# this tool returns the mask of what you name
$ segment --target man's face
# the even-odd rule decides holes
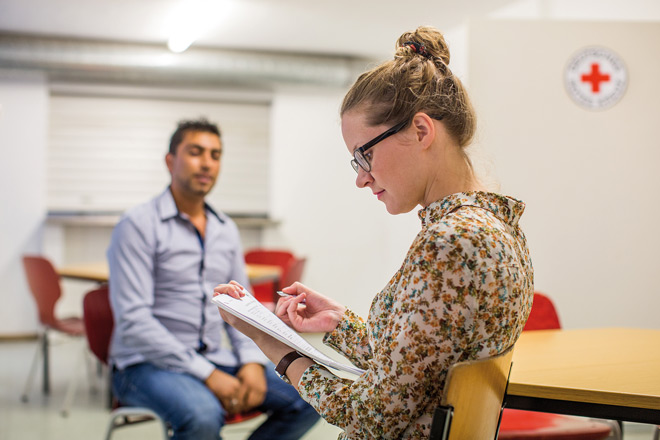
[[[175,154],[167,153],[166,158],[167,166],[171,175],[173,189],[186,196],[193,197],[204,197],[210,192],[214,185],[220,170],[220,160],[222,152],[222,146],[219,137],[213,133],[189,131],[184,136],[180,144],[176,147]]]

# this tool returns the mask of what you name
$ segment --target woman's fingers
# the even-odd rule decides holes
[[[278,317],[282,318],[286,316],[287,314],[287,310],[289,303],[296,297],[290,296],[292,297],[281,297],[278,301],[276,305],[276,310],[275,312]]]
[[[291,298],[286,308],[287,316],[291,323],[296,327],[302,323],[303,319],[298,310],[299,306],[305,299],[305,294],[301,294]]]

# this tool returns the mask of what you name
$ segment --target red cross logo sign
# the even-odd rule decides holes
[[[568,94],[574,102],[583,107],[592,110],[603,110],[611,107],[621,100],[627,87],[628,77],[625,65],[617,54],[608,49],[600,47],[588,47],[577,52],[569,61],[565,69],[564,82]]]

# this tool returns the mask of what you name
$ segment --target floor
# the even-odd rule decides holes
[[[83,339],[59,339],[51,352],[51,396],[46,398],[40,393],[41,379],[38,374],[28,397],[28,402],[22,402],[21,398],[36,347],[36,341],[0,341],[0,431],[0,440],[72,440],[103,439],[108,419],[108,411],[105,406],[107,397],[104,376],[97,376],[96,365],[92,358],[85,354]],[[116,440],[159,439],[159,428],[153,423],[146,423],[117,430],[112,438]],[[340,432],[338,428],[321,421],[304,437],[304,440],[335,440]],[[238,440],[246,438],[254,425],[259,423],[259,418],[251,421],[225,427],[222,433],[224,440]],[[625,440],[651,440],[653,436],[653,426],[625,423]],[[68,385],[72,376],[77,378],[76,386],[66,418],[61,415]]]
[[[91,355],[85,354],[83,339],[60,338],[51,350],[51,395],[45,398],[41,393],[41,368],[37,370],[34,385],[28,395],[28,402],[21,401],[30,367],[37,345],[36,341],[9,342],[0,340],[0,440],[84,440],[104,439],[109,413],[106,408],[107,396],[107,380],[104,374],[97,376],[97,366]],[[159,426],[151,422],[119,429],[113,432],[112,440],[138,440],[159,439]],[[246,439],[254,426],[260,423],[260,417],[240,424],[226,426],[222,431],[223,440],[237,440]],[[339,434],[339,429],[321,420],[305,435],[304,440],[335,440]],[[61,414],[71,377],[77,377],[77,384],[66,418]]]

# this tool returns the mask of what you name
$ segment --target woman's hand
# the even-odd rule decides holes
[[[329,332],[335,329],[345,312],[346,308],[342,305],[309,288],[298,282],[281,290],[292,296],[280,298],[277,303],[275,312],[277,316],[294,329],[299,332]]]

